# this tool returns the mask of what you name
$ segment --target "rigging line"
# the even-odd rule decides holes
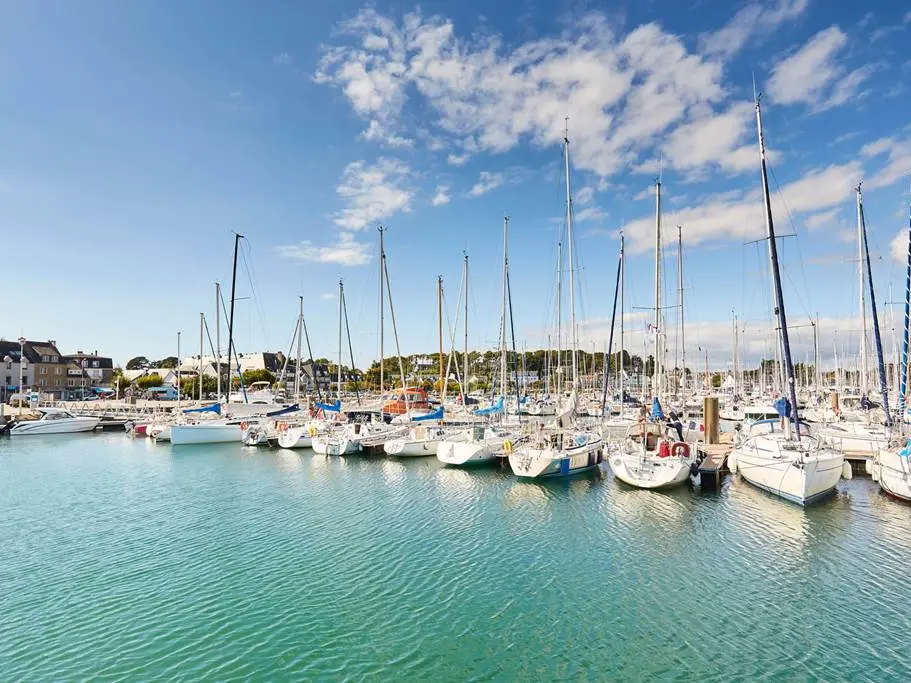
[[[270,345],[271,336],[268,331],[265,319],[265,315],[258,297],[256,294],[255,279],[254,275],[251,270],[250,264],[247,258],[247,252],[251,252],[251,248],[248,241],[244,248],[241,249],[241,260],[251,288],[251,294],[264,338],[265,345]]]

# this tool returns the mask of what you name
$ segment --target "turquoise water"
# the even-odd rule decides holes
[[[111,434],[0,440],[0,679],[7,680],[142,679],[393,679],[397,680],[688,679],[908,680],[911,676],[907,642],[911,627],[911,507],[884,497],[867,477],[842,483],[838,497],[805,512],[731,479],[718,494],[686,489],[667,494],[626,489],[608,474],[542,485],[519,481],[498,469],[465,471],[442,468],[435,459],[328,459],[305,452],[254,450],[231,445],[171,448]]]

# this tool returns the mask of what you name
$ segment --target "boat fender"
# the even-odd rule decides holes
[[[738,474],[738,462],[736,454],[732,451],[728,457],[728,468],[732,474]]]
[[[671,447],[671,456],[684,459],[688,459],[690,455],[690,448],[687,443],[678,441],[674,443]]]
[[[239,426],[242,431],[246,430],[248,426],[248,423],[245,421],[241,421]]]
[[[670,456],[670,446],[666,440],[661,440],[659,447],[658,458],[665,458]]]
[[[842,468],[842,478],[846,480],[851,480],[853,477],[853,473],[851,465],[849,461],[844,461]]]
[[[511,453],[513,450],[513,445],[511,441],[507,439],[507,440],[504,441],[503,447],[503,451],[506,453]]]
[[[874,467],[874,461],[872,460],[866,460],[865,463],[865,471],[867,475],[873,475]]]
[[[315,426],[311,424],[307,426],[307,432],[308,434],[311,438],[317,435],[317,430]]]
[[[289,425],[284,422],[280,422],[282,423],[278,423],[277,427],[278,431],[283,432],[284,432],[288,429]]]

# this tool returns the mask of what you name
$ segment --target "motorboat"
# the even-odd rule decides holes
[[[76,433],[89,432],[94,430],[100,422],[100,418],[77,416],[65,409],[53,408],[37,408],[42,416],[37,420],[17,422],[9,431],[10,436],[42,435]]]

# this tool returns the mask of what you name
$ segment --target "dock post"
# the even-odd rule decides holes
[[[836,415],[840,414],[839,413],[839,395],[837,391],[830,393],[830,402],[831,408]]]
[[[719,422],[718,397],[706,397],[704,400],[704,413],[703,418],[705,433],[705,443],[711,445],[720,443],[719,428]]]

